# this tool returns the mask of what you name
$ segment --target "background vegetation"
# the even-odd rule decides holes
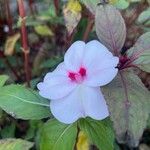
[[[79,126],[82,132],[78,132],[77,125],[75,124],[68,126],[63,124],[59,124],[56,120],[49,120],[52,116],[48,108],[49,102],[38,95],[36,91],[36,84],[41,81],[46,73],[53,70],[63,59],[63,55],[72,42],[78,40],[88,41],[92,39],[101,39],[101,34],[98,33],[101,29],[96,32],[95,21],[96,6],[106,4],[118,9],[122,16],[126,25],[126,39],[121,52],[123,54],[136,43],[137,39],[143,34],[150,31],[150,0],[112,0],[108,1],[92,0],[20,0],[0,0],[0,85],[0,115],[0,150],[26,150],[31,149],[52,150],[69,150],[73,149],[82,150],[94,150],[99,148],[101,150],[139,150],[150,150],[150,120],[144,119],[146,113],[146,118],[150,114],[145,110],[150,109],[150,105],[146,104],[149,108],[146,108],[144,102],[140,103],[144,104],[140,107],[135,107],[137,111],[134,122],[130,123],[134,125],[132,133],[137,133],[136,137],[128,136],[128,132],[126,130],[126,139],[116,136],[109,118],[101,122],[97,122],[89,118],[86,120],[81,120]],[[147,59],[148,63],[143,67],[142,65],[134,70],[144,84],[146,88],[150,90],[150,65],[149,58],[150,54],[148,52]],[[100,26],[103,21],[101,16],[105,15],[105,12],[101,11],[97,21],[101,22],[97,25]],[[150,34],[145,37],[142,40],[148,43],[150,42]],[[116,27],[121,35],[122,25]],[[136,89],[136,90],[144,95],[142,92],[142,85],[141,87]],[[125,127],[121,126],[115,126],[120,130]],[[138,121],[142,120],[139,128]],[[108,13],[112,19],[113,18],[112,14]],[[116,22],[119,17],[120,16],[116,16]],[[65,130],[66,132],[62,135]],[[138,135],[140,130],[140,135]]]

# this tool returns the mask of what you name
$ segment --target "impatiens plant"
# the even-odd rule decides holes
[[[39,94],[44,97],[51,100],[50,105],[50,109],[53,115],[60,121],[64,123],[74,123],[77,119],[82,118],[89,116],[94,119],[99,120],[106,118],[109,114],[103,95],[100,90],[98,86],[103,86],[107,84],[117,75],[118,69],[116,68],[119,61],[118,57],[114,57],[107,49],[106,47],[101,44],[97,41],[91,41],[86,44],[81,41],[77,41],[69,48],[64,57],[64,62],[58,65],[58,67],[51,73],[49,73],[45,76],[44,81],[38,84],[38,89],[40,90]]]
[[[137,70],[142,70],[150,73],[150,32],[147,32],[140,36],[132,47],[128,48],[124,47],[126,36],[126,27],[125,22],[119,10],[108,2],[107,4],[99,1],[80,0],[88,8],[95,23],[95,28],[98,39],[95,39],[88,42],[78,40],[69,47],[64,56],[64,60],[52,71],[46,72],[37,85],[37,91],[19,84],[4,85],[9,76],[0,75],[0,107],[6,112],[16,119],[30,120],[29,124],[32,126],[32,131],[28,130],[28,135],[24,136],[24,139],[33,139],[35,128],[38,128],[38,132],[36,133],[35,144],[36,149],[45,150],[85,150],[84,148],[80,148],[84,140],[88,141],[88,145],[94,145],[100,150],[115,150],[119,149],[116,143],[123,144],[132,149],[138,146],[143,133],[146,127],[150,112],[150,93],[137,75]],[[71,9],[74,1],[71,0],[69,4],[64,7],[65,22],[68,30],[68,34],[70,38],[74,33],[74,29],[81,18],[81,5],[79,1],[75,1],[77,8]],[[19,139],[11,139],[0,142],[0,150],[5,148],[10,149],[14,146],[16,149],[28,149],[33,147],[34,143]],[[25,65],[27,80],[30,81],[28,66],[28,62]],[[26,60],[29,54],[28,49],[23,48]],[[22,29],[25,29],[24,14],[23,12],[22,21]],[[26,38],[23,36],[25,46],[27,47]],[[88,32],[94,22],[90,22]],[[72,18],[68,23],[69,15],[76,18]],[[83,40],[85,40],[87,35],[86,33]],[[56,14],[60,12],[56,9]],[[4,146],[8,144],[8,148]],[[23,2],[19,0],[17,2]],[[57,4],[55,0],[55,6]],[[5,133],[7,129],[3,132]]]

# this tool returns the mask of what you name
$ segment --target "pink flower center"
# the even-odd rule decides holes
[[[81,67],[77,73],[73,72],[68,72],[68,77],[73,81],[78,82],[76,83],[81,83],[84,79],[86,75],[86,69],[82,67]]]

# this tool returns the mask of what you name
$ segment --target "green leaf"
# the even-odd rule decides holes
[[[99,5],[96,10],[96,19],[95,17],[96,32],[98,37],[101,42],[102,43],[111,51],[115,54],[117,55],[123,46],[125,41],[126,35],[126,30],[125,23],[120,13],[116,8],[111,5]]]
[[[114,5],[116,8],[121,9],[125,9],[129,7],[129,1],[125,0],[117,0],[117,1]]]
[[[36,32],[37,33],[42,36],[53,36],[53,33],[51,29],[46,25],[37,25],[39,26],[35,26],[34,28]]]
[[[140,37],[139,38],[133,47],[128,50],[127,53],[128,57],[130,60],[131,64],[138,66],[138,67],[144,71],[149,72],[150,72],[150,32],[148,32],[144,34]]]
[[[51,149],[52,150],[73,150],[74,148],[75,143],[77,134],[77,125],[76,123],[68,125],[64,124],[61,123],[54,119],[53,120],[49,120],[48,122],[44,124],[43,128],[41,129],[40,138],[40,150],[47,150]]]
[[[110,125],[110,124],[109,120],[106,119],[102,121],[98,121],[88,118],[84,119],[79,120],[79,125],[80,129],[84,131],[87,135],[91,142],[95,145],[101,150],[114,150],[114,137],[112,129]]]
[[[111,83],[104,87],[103,88],[103,92],[109,108],[111,119],[113,123],[115,129],[118,142],[123,143],[125,143],[132,147],[136,147],[139,143],[139,139],[140,139],[147,124],[147,120],[149,115],[150,109],[149,111],[150,101],[150,93],[145,87],[142,83],[140,79],[134,74],[125,70],[126,71],[121,71],[119,75]]]
[[[141,2],[141,0],[130,0],[130,4],[131,3]]]
[[[20,85],[8,85],[10,86],[5,86],[1,88],[0,93],[0,107],[4,110],[11,115],[16,118],[27,119],[41,119],[50,116],[49,105],[49,101],[46,100],[41,97],[34,91],[30,89],[28,89]]]
[[[16,127],[14,122],[13,122],[9,125],[5,125],[3,129],[1,129],[0,134],[3,139],[6,138],[11,138],[15,137],[15,131]]]
[[[49,59],[44,61],[40,66],[42,69],[45,68],[52,68],[56,66],[60,63],[62,62],[63,58],[61,57],[54,57],[56,58]]]
[[[104,0],[80,0],[81,2],[82,3],[88,8],[93,15],[95,15],[96,11],[96,8],[99,3],[106,3],[102,1]],[[110,0],[108,1],[110,5],[111,4],[117,8],[120,9],[125,9],[129,6],[129,2],[126,0]]]
[[[38,129],[42,127],[43,123],[41,120],[30,120],[29,123],[29,127],[27,131],[25,136],[23,137],[25,140],[29,140],[34,139],[37,133]]]
[[[148,9],[143,11],[139,16],[137,22],[138,20],[138,23],[146,25],[150,25],[150,8],[148,8]]]
[[[20,139],[7,139],[3,140],[0,140],[0,150],[29,150],[32,146],[33,148],[33,143]]]
[[[149,51],[146,51],[142,53],[138,59],[134,61],[134,64],[138,64],[136,65],[142,70],[148,72],[150,72],[150,48]]]
[[[9,77],[6,75],[0,75],[0,87],[2,87],[8,79]]]
[[[38,20],[34,18],[36,17],[29,16],[25,18],[26,20],[26,26],[32,26],[30,27],[35,26],[36,26],[40,24],[41,24],[43,23]],[[21,26],[21,21],[22,21],[20,17],[19,17],[17,22],[18,23],[14,25],[13,28],[15,29],[16,28],[20,28]]]

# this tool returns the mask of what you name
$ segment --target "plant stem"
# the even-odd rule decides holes
[[[72,35],[67,34],[66,36],[66,40],[65,44],[64,48],[65,46],[65,49],[68,49],[72,42],[74,38],[75,32],[76,34],[75,30],[70,34]]]
[[[53,0],[54,2],[55,10],[57,16],[59,12],[59,0]]]
[[[29,0],[29,5],[31,14],[34,16],[36,15],[37,9],[36,11],[35,1],[33,0]]]
[[[29,65],[29,50],[27,40],[27,35],[26,24],[25,20],[26,18],[24,5],[23,0],[17,0],[18,3],[19,13],[21,21],[21,32],[22,44],[22,48],[24,55],[24,67],[26,79],[27,85],[29,88],[30,84],[30,79],[31,75]]]
[[[124,115],[125,117],[125,119],[126,123],[125,121],[126,127],[127,130],[129,127],[129,114],[130,116],[129,111],[131,104],[129,100],[128,91],[127,83],[125,82],[127,82],[125,76],[124,78],[123,72],[119,71],[120,76],[122,84],[122,85],[124,92],[124,99],[125,97],[124,102],[125,110],[126,110]],[[128,131],[125,132],[127,132],[126,137],[126,141],[128,137],[127,138],[128,134]]]
[[[94,20],[93,17],[89,16],[88,21],[88,23],[85,31],[83,37],[83,41],[85,41],[86,42],[88,38],[89,34],[90,33],[92,29],[94,24]]]
[[[29,5],[31,14],[33,15],[34,13],[33,9],[33,5],[31,4],[33,4],[33,0],[29,0]]]

